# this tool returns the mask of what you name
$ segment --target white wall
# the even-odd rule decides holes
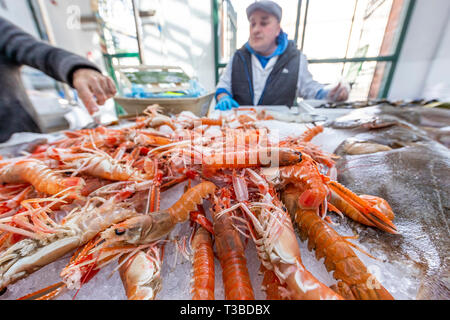
[[[145,18],[141,21],[149,23],[143,25],[143,39],[144,63],[151,65],[180,65],[191,77],[196,77],[207,90],[213,90],[215,86],[213,29],[211,14],[211,0],[140,0],[138,4],[141,10],[155,9],[157,14],[153,17]],[[79,6],[83,15],[90,14],[90,0],[66,0],[59,1],[57,6],[53,5],[46,1],[46,6],[53,28],[57,45],[86,57],[87,53],[91,52],[96,58],[95,62],[103,67],[99,49],[98,38],[91,25],[82,25],[81,29],[73,26],[72,19],[73,14],[68,11],[70,7]],[[158,31],[158,24],[162,28]]]
[[[49,1],[43,0],[44,5],[50,20],[51,31],[54,37],[55,45],[85,57],[89,56],[92,61],[98,64],[100,68],[104,68],[98,44],[98,37],[95,28],[95,24],[89,25],[81,25],[77,22],[80,16],[90,14],[90,0],[71,0],[57,1],[55,5]],[[30,8],[25,0],[4,0],[5,7],[0,5],[0,16],[8,19],[37,38],[40,37],[35,24]]]
[[[438,98],[444,101],[450,101],[450,17],[448,14],[447,21],[447,25],[444,32],[437,51],[427,75],[424,87],[423,96],[428,99]]]
[[[43,0],[51,24],[52,30],[56,44],[55,45],[82,56],[91,60],[104,70],[104,66],[99,44],[99,38],[97,34],[95,23],[84,24],[80,24],[79,20],[81,16],[88,16],[92,14],[91,9],[90,0],[71,0],[57,1],[56,5],[49,1]]]
[[[209,0],[188,0],[191,11],[191,23],[185,27],[189,28],[191,37],[193,40],[191,48],[192,65],[197,74],[195,74],[207,90],[215,90],[215,61],[214,40],[214,36],[212,14],[212,2]]]
[[[449,95],[450,81],[449,73],[450,55],[450,31],[449,27],[450,1],[446,0],[417,0],[416,4],[405,39],[391,86],[388,98],[392,100],[403,99],[433,98],[448,99]]]
[[[9,20],[20,27],[24,30],[36,37],[39,38],[39,34],[36,28],[33,18],[26,1],[8,0],[4,0],[4,6],[0,6],[0,16],[4,18]]]
[[[143,31],[144,63],[151,65],[176,65],[182,67],[190,77],[198,78],[199,82],[208,90],[214,90],[215,84],[214,42],[210,0],[140,0],[140,9],[156,9],[156,16],[143,19],[151,24],[144,24]]]
[[[214,90],[215,86],[214,40],[210,0],[139,0],[140,9],[156,9],[156,16],[143,20],[151,23],[143,27],[144,45],[144,63],[152,65],[179,65],[192,77],[198,78],[199,82],[208,90]],[[78,54],[84,57],[90,57],[100,68],[104,69],[99,44],[99,40],[95,28],[95,24],[77,24],[76,10],[78,8],[81,15],[91,15],[90,0],[71,0],[57,1],[56,5],[44,0],[45,8],[48,14],[55,40],[57,46]],[[24,0],[6,0],[8,10],[0,9],[0,15],[12,20],[29,32],[38,37],[30,11]],[[158,24],[162,28],[158,31]]]

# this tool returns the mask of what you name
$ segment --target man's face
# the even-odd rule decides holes
[[[281,29],[280,24],[275,16],[263,11],[257,10],[251,15],[249,20],[250,24],[250,34],[249,43],[252,48],[257,52],[261,54],[266,55],[271,54],[276,47],[276,39],[279,34]]]

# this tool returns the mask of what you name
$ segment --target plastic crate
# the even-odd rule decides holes
[[[147,107],[154,104],[160,105],[162,109],[162,113],[167,114],[165,115],[177,114],[183,111],[190,111],[200,117],[204,116],[208,113],[209,106],[214,96],[214,91],[205,95],[194,98],[151,98],[147,99],[141,98],[133,98],[115,97],[114,100],[123,107],[127,114],[119,117],[122,118],[126,118],[142,114]]]

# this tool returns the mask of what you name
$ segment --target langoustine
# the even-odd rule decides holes
[[[51,229],[50,232],[44,232],[34,225],[30,225],[28,230],[24,228],[17,228],[11,229],[6,223],[5,219],[0,220],[0,227],[15,233],[21,234],[28,238],[20,241],[8,248],[0,254],[0,288],[2,289],[18,280],[23,278],[75,249],[91,240],[97,233],[113,224],[136,215],[137,213],[130,203],[122,202],[118,202],[116,196],[108,200],[100,199],[92,199],[87,202],[85,206],[74,211],[66,219],[64,224],[58,224],[47,217],[41,223]],[[24,212],[21,216],[36,214],[36,212]],[[76,214],[77,210],[82,211],[82,214]]]
[[[261,252],[272,252],[271,246],[282,246],[284,239],[292,239],[287,236],[279,238],[279,234],[292,234],[292,225],[270,233],[265,220],[268,216],[276,216],[283,222],[287,214],[273,208],[269,204],[283,208],[282,204],[276,198],[275,189],[282,189],[288,184],[294,184],[301,191],[296,200],[303,210],[311,210],[323,218],[331,201],[329,197],[337,188],[324,173],[324,167],[334,166],[331,156],[321,153],[310,144],[311,138],[322,130],[316,127],[297,139],[278,144],[259,145],[259,140],[252,146],[252,141],[259,136],[259,132],[250,132],[244,136],[245,148],[223,153],[223,143],[205,140],[204,147],[218,157],[208,159],[208,152],[200,153],[202,160],[199,164],[186,162],[175,154],[187,146],[196,151],[192,141],[168,139],[145,131],[165,125],[173,130],[190,126],[164,116],[160,117],[154,107],[147,114],[150,119],[143,118],[138,120],[137,126],[121,131],[98,130],[94,140],[92,131],[83,132],[75,144],[68,144],[64,150],[58,150],[63,144],[55,144],[56,148],[50,147],[27,161],[45,163],[45,156],[52,157],[52,151],[54,159],[61,160],[59,170],[65,170],[89,176],[99,175],[100,179],[123,180],[122,187],[135,180],[145,182],[155,178],[163,190],[188,179],[204,178],[233,186],[238,201],[247,201],[249,223],[270,234],[272,243],[262,245],[260,240],[266,235],[253,234]],[[159,267],[156,251],[150,250],[155,243],[169,234],[175,225],[189,219],[189,214],[202,199],[214,193],[212,182],[200,182],[195,192],[183,196],[173,207],[162,212],[158,210],[141,210],[146,204],[132,205],[136,213],[112,227],[105,226],[106,231],[95,229],[101,235],[94,241],[95,245],[88,244],[85,254],[74,259],[62,275],[69,283],[82,284],[85,278],[75,277],[71,270],[84,274],[90,269],[89,277],[107,263],[119,259],[120,271],[126,287],[140,281],[138,275],[133,272],[133,265],[147,265],[149,272],[143,274],[149,289],[144,284],[140,289],[144,293],[141,297],[135,289],[127,290],[129,299],[139,297],[154,299],[158,291]],[[314,289],[309,290],[304,282],[294,282],[291,275],[300,270],[301,259],[294,244],[286,240],[292,247],[286,245],[278,254],[290,255],[299,261],[295,267],[284,269],[278,261],[262,260],[279,282],[284,298],[340,298],[334,293],[314,281]],[[246,172],[252,172],[249,168],[257,170],[263,167],[273,167],[281,172],[280,179],[263,192],[264,197],[260,198],[253,190],[240,189]],[[30,221],[18,220],[22,224],[23,234],[32,239],[37,229],[49,236],[59,227],[51,223],[47,226],[43,223],[27,229],[25,225]],[[103,200],[98,199],[97,187],[82,192],[87,201],[99,201],[98,208]],[[227,118],[219,121],[200,121],[204,126],[212,125],[221,131],[228,127]],[[105,158],[118,168],[116,177],[108,176],[111,166],[101,167]],[[250,282],[241,281],[243,296],[252,298]],[[258,154],[264,150],[268,156],[277,155],[281,161],[265,162]],[[251,128],[253,119],[240,116],[239,120],[243,128]],[[229,238],[231,233],[220,232],[215,236],[215,241]],[[374,213],[371,209],[364,210],[358,207],[361,215]],[[369,206],[377,207],[376,203],[360,196]],[[119,187],[108,194],[123,192]],[[239,139],[232,135],[232,141],[235,145]],[[200,229],[199,237],[205,235],[204,229]],[[126,171],[119,168],[124,164],[128,166]],[[72,221],[69,216],[62,225]],[[239,288],[233,284],[228,291]],[[302,270],[301,275],[307,275],[307,270]],[[80,268],[82,263],[90,268]],[[101,143],[106,136],[109,141]],[[238,235],[233,241],[237,243]],[[312,281],[312,277],[304,276]],[[128,270],[132,273],[127,277]],[[266,285],[272,284],[267,280]],[[158,161],[161,166],[158,170]]]
[[[161,240],[172,231],[176,224],[187,221],[189,217],[189,212],[195,210],[197,205],[201,204],[203,200],[215,191],[216,186],[207,180],[187,190],[180,199],[167,210],[145,214],[137,214],[111,226],[104,229],[99,235],[95,245],[62,271],[61,276],[69,288],[80,288],[83,283],[82,279],[88,270],[98,270],[110,262],[128,254],[127,258],[123,257],[121,261],[122,266],[121,273],[129,298],[138,299],[154,299],[156,294],[160,289],[160,280],[158,280],[162,256],[155,246]],[[149,267],[143,275],[136,274],[136,269],[143,266]],[[138,284],[141,279],[145,279],[144,283]]]
[[[325,256],[325,265],[328,271],[334,270],[333,276],[339,281],[336,288],[337,292],[347,299],[382,300],[388,300],[393,299],[392,295],[385,289],[367,269],[352,250],[348,242],[335,231],[322,219],[313,211],[302,209],[297,202],[299,191],[291,185],[283,193],[283,200],[298,226],[303,240],[308,240],[308,249],[316,249],[316,257],[318,260]]]
[[[213,218],[214,225],[215,243],[219,260],[222,268],[222,278],[225,294],[225,299],[230,300],[254,300],[254,293],[247,267],[243,243],[238,232],[234,228],[232,219],[230,215],[229,198],[229,193],[225,188],[215,196]]]
[[[193,256],[193,273],[192,296],[192,300],[215,300],[215,295],[214,291],[215,287],[214,256],[212,238],[211,234],[204,228],[200,226],[196,231],[192,240]]]
[[[263,265],[267,270],[272,270],[281,284],[285,284],[284,296],[293,299],[319,300],[342,299],[341,297],[319,281],[307,270],[302,263],[298,244],[290,218],[286,210],[282,204],[277,198],[273,189],[266,185],[258,189],[267,191],[261,194],[255,202],[251,202],[248,206],[242,203],[240,206],[246,214],[248,219],[249,223],[254,231],[253,238],[256,245],[258,254]],[[256,183],[261,183],[263,177],[259,177]],[[252,177],[257,177],[257,173],[253,173]]]

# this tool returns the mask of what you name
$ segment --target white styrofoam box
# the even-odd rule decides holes
[[[39,117],[38,121],[42,131],[46,132],[51,130],[51,128],[62,128],[67,127],[68,129],[68,124],[64,117],[65,114],[70,111],[70,107],[68,104],[64,104],[65,100],[61,99],[54,90],[44,91],[38,91],[30,90],[27,92],[35,110],[38,117]]]

